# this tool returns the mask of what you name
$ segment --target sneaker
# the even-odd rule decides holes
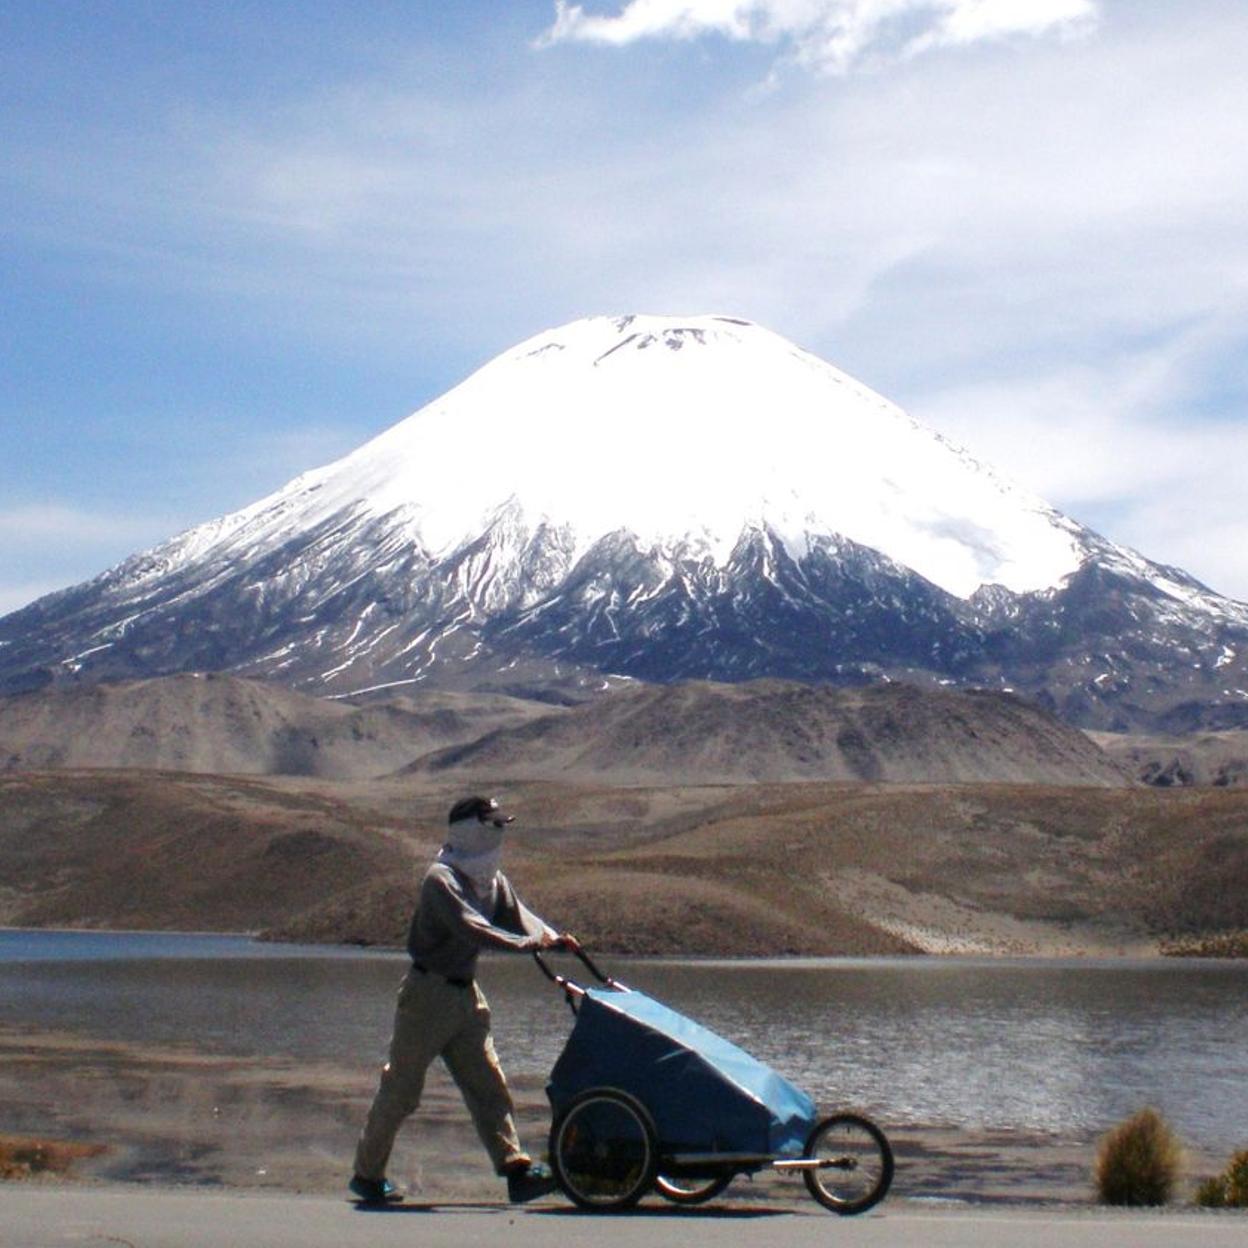
[[[512,1170],[507,1175],[508,1196],[511,1203],[522,1203],[530,1201],[552,1192],[558,1186],[550,1168],[543,1164],[535,1162]]]
[[[403,1192],[387,1179],[373,1180],[355,1174],[348,1184],[349,1190],[364,1204],[380,1204],[397,1202],[403,1200]]]

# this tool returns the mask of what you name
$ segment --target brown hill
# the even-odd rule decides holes
[[[59,771],[0,774],[0,922],[11,924],[185,930],[255,930],[292,921],[326,897],[348,900],[356,889],[375,898],[391,883],[406,883],[412,869],[408,848],[394,823],[317,794],[292,793],[250,780],[143,772]]]
[[[663,686],[634,686],[613,691],[589,703],[514,727],[502,727],[479,739],[420,758],[406,771],[425,776],[458,775],[632,784],[709,784],[766,781],[846,780],[915,783],[1005,782],[1120,786],[1130,782],[1125,773],[1083,734],[1019,698],[997,693],[924,690],[898,684],[849,689],[767,680],[732,684],[698,682]]]
[[[1229,730],[1220,732],[1198,733],[1183,737],[1155,737],[1108,733],[1088,733],[1103,750],[1130,774],[1142,782],[1160,787],[1206,786],[1231,787],[1248,785],[1248,730]]]
[[[1248,791],[1006,785],[804,784],[617,789],[545,784],[514,785],[501,793],[520,817],[507,849],[507,869],[535,908],[604,951],[718,954],[943,952],[1060,953],[1155,952],[1165,939],[1223,940],[1248,929]],[[441,839],[450,792],[406,780],[349,784],[126,772],[57,772],[0,774],[0,924],[271,931],[289,938],[401,944],[420,873]]]
[[[553,713],[550,706],[492,694],[425,693],[362,706],[311,697],[255,680],[208,674],[171,676],[123,683],[59,687],[0,699],[0,770],[58,767],[140,768],[223,774],[278,774],[354,778],[385,774],[434,749],[475,738],[495,727]]]

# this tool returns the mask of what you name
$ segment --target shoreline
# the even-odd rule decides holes
[[[631,964],[715,967],[739,967],[804,969],[833,965],[901,965],[924,961],[953,965],[962,964],[1116,966],[1234,962],[1248,959],[1248,948],[1224,953],[1190,952],[1186,948],[1120,949],[1070,947],[1056,950],[985,949],[916,950],[903,953],[792,954],[670,953],[653,954],[593,949],[588,952],[596,959],[612,959]],[[407,956],[403,946],[357,941],[292,940],[280,937],[267,937],[263,931],[230,931],[201,929],[77,927],[59,925],[37,927],[0,924],[0,935],[59,936],[99,938],[199,939],[244,942],[281,957],[282,951],[298,951],[308,956]],[[483,953],[486,960],[503,959],[513,955]]]

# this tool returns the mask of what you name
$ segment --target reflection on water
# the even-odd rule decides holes
[[[894,1124],[911,1122],[1047,1130],[1066,1135],[1095,1132],[1147,1103],[1157,1105],[1190,1139],[1208,1148],[1226,1149],[1248,1145],[1248,964],[1181,961],[1022,961],[907,959],[732,964],[608,960],[610,971],[746,1047],[829,1105],[853,1103]],[[0,932],[0,1023],[80,1032],[103,1038],[185,1045],[239,1054],[283,1054],[367,1067],[381,1059],[388,1038],[394,991],[407,963],[401,955],[259,945],[232,938]],[[483,963],[482,980],[494,1010],[497,1045],[509,1073],[539,1081],[548,1072],[572,1024],[564,999],[527,958],[500,958]]]

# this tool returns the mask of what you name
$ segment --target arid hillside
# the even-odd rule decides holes
[[[1121,786],[1129,783],[1126,773],[1083,734],[1021,699],[1000,693],[927,690],[894,684],[854,689],[765,680],[733,684],[701,682],[633,686],[563,712],[513,727],[501,727],[482,738],[429,755],[411,765],[410,773],[430,777],[456,775],[620,784],[700,784],[814,781],[878,781],[894,783],[1023,783]]]
[[[160,769],[194,773],[321,776],[335,778],[367,777],[388,773],[428,751],[476,738],[502,725],[512,725],[555,710],[546,704],[492,694],[431,692],[359,705],[307,696],[270,683],[208,674],[172,676],[120,683],[57,687],[0,699],[0,770],[71,767]]]
[[[1157,737],[1103,733],[1088,734],[1100,747],[1135,779],[1159,787],[1235,787],[1248,785],[1248,730],[1227,730],[1219,732],[1206,732],[1177,737]]]
[[[507,846],[507,868],[530,903],[601,950],[732,955],[932,952],[1049,953],[1153,952],[1173,941],[1229,940],[1248,929],[1248,791],[1018,785],[902,785],[815,783],[633,788],[527,783],[498,788],[519,817]],[[283,938],[401,944],[420,873],[441,840],[446,808],[458,792],[410,778],[364,783],[179,776],[167,773],[61,771],[0,775],[0,922],[7,924],[264,931]]]
[[[412,868],[409,847],[397,824],[321,794],[292,792],[244,778],[226,779],[155,772],[60,771],[0,774],[0,922],[11,925],[254,931],[291,921],[326,898],[343,896],[362,881],[371,895],[383,893],[388,883],[405,884]]]
[[[886,685],[855,689],[766,680],[732,684],[626,685],[570,708],[494,694],[429,692],[359,703],[313,698],[271,684],[226,676],[184,675],[118,684],[51,688],[0,700],[0,770],[83,768],[166,770],[201,774],[282,775],[358,780],[403,771],[451,783],[451,776],[643,785],[811,781],[970,782],[1124,785],[1129,775],[1084,734],[1012,695]]]

